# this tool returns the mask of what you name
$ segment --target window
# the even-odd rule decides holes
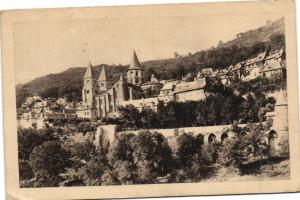
[[[104,83],[101,83],[101,87],[105,86],[104,85]]]
[[[138,76],[138,71],[136,71],[136,76]]]

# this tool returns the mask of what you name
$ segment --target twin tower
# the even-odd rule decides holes
[[[114,111],[117,104],[127,100],[133,95],[131,90],[133,85],[140,86],[144,81],[143,75],[143,70],[137,57],[137,56],[134,50],[132,59],[127,72],[127,80],[124,78],[122,72],[118,82],[113,85],[107,78],[105,67],[103,67],[98,79],[95,78],[95,75],[91,64],[88,65],[86,71],[84,75],[84,85],[82,91],[82,109],[85,110],[87,109],[93,111],[89,109],[94,109],[98,110],[97,116],[101,115],[101,110],[106,113],[110,111]],[[84,115],[91,112],[86,111]]]

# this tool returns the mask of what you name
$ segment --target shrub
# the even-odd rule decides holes
[[[29,159],[29,163],[34,173],[35,177],[38,181],[36,182],[39,182],[38,186],[46,186],[50,182],[46,179],[52,180],[52,178],[54,182],[59,179],[58,178],[59,173],[63,172],[64,170],[68,165],[67,153],[66,152],[57,141],[47,141],[42,144],[42,145],[35,147],[30,155]]]
[[[102,184],[102,180],[101,178],[104,173],[107,169],[107,168],[101,161],[98,157],[94,157],[82,167],[79,170],[77,176],[88,186],[98,186]]]
[[[162,174],[166,173],[172,164],[172,155],[170,147],[168,145],[167,141],[161,133],[145,131],[141,132],[133,138],[132,143],[133,155],[133,159],[136,166],[138,167],[139,162],[142,162],[147,164],[147,166],[153,166],[152,170],[156,173],[161,174]]]
[[[183,166],[189,166],[191,161],[192,161],[194,156],[196,153],[200,153],[201,149],[201,145],[203,144],[203,138],[199,136],[196,137],[190,133],[182,133],[184,134],[180,134],[177,138],[177,151],[176,153],[177,157],[180,161]]]

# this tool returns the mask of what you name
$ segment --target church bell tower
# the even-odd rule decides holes
[[[129,83],[136,85],[141,85],[143,82],[143,69],[141,67],[140,63],[138,59],[135,51],[134,50],[132,60],[130,64],[129,68],[127,72],[127,78]]]

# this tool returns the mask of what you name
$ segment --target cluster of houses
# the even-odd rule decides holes
[[[26,101],[21,107],[24,112],[18,118],[19,125],[26,128],[33,127],[41,128],[45,126],[45,119],[58,119],[81,118],[96,120],[107,116],[112,117],[118,115],[118,107],[131,105],[140,110],[147,108],[157,111],[159,102],[166,103],[172,101],[180,102],[193,101],[197,101],[205,99],[207,95],[206,90],[209,81],[219,80],[224,84],[230,84],[235,80],[248,81],[260,77],[271,78],[275,76],[284,76],[286,68],[284,51],[282,49],[270,54],[264,52],[259,54],[255,57],[220,70],[213,70],[213,68],[205,68],[200,70],[195,77],[190,73],[178,80],[173,79],[165,80],[158,80],[153,74],[148,82],[144,82],[144,70],[139,61],[135,52],[133,52],[133,56],[126,75],[121,73],[118,81],[114,84],[107,78],[105,66],[103,67],[99,77],[95,77],[95,73],[92,65],[88,64],[83,80],[84,82],[82,92],[82,101],[76,104],[68,102],[62,98],[57,100],[51,99],[43,99],[38,96],[28,97]]]
[[[156,111],[160,101],[166,102],[173,101],[180,102],[201,100],[206,98],[205,88],[208,80],[220,80],[224,84],[229,84],[235,80],[248,81],[260,77],[271,78],[275,76],[283,76],[285,72],[285,64],[284,51],[281,49],[271,54],[261,53],[255,57],[220,70],[213,70],[213,68],[205,68],[198,72],[195,77],[190,73],[185,76],[180,80],[158,80],[153,74],[149,82],[144,81],[143,69],[139,61],[135,52],[133,52],[133,56],[126,75],[120,74],[119,81],[113,84],[107,78],[105,68],[103,67],[99,78],[95,77],[92,65],[89,65],[84,76],[84,84],[82,92],[82,101],[76,112],[79,118],[84,118],[95,119],[110,116],[114,116],[118,114],[118,107],[123,106],[132,105],[138,109],[148,108]]]
[[[43,98],[37,95],[33,95],[35,96],[28,97],[25,102],[21,106],[21,112],[18,116],[18,126],[24,128],[30,128],[34,127],[40,129],[45,127],[47,122],[57,119],[65,119],[76,118],[76,107],[73,102],[69,102],[64,98],[55,99],[53,98]]]
[[[263,77],[267,78],[280,77],[284,76],[286,72],[285,54],[283,50],[284,49],[280,49],[271,54],[264,52],[259,54],[255,57],[238,63],[234,65],[230,65],[230,66],[221,70],[213,70],[213,68],[205,68],[198,72],[197,77],[198,78],[208,77],[212,79],[219,79],[224,84],[230,84],[233,80],[249,81],[254,79],[258,77]]]

